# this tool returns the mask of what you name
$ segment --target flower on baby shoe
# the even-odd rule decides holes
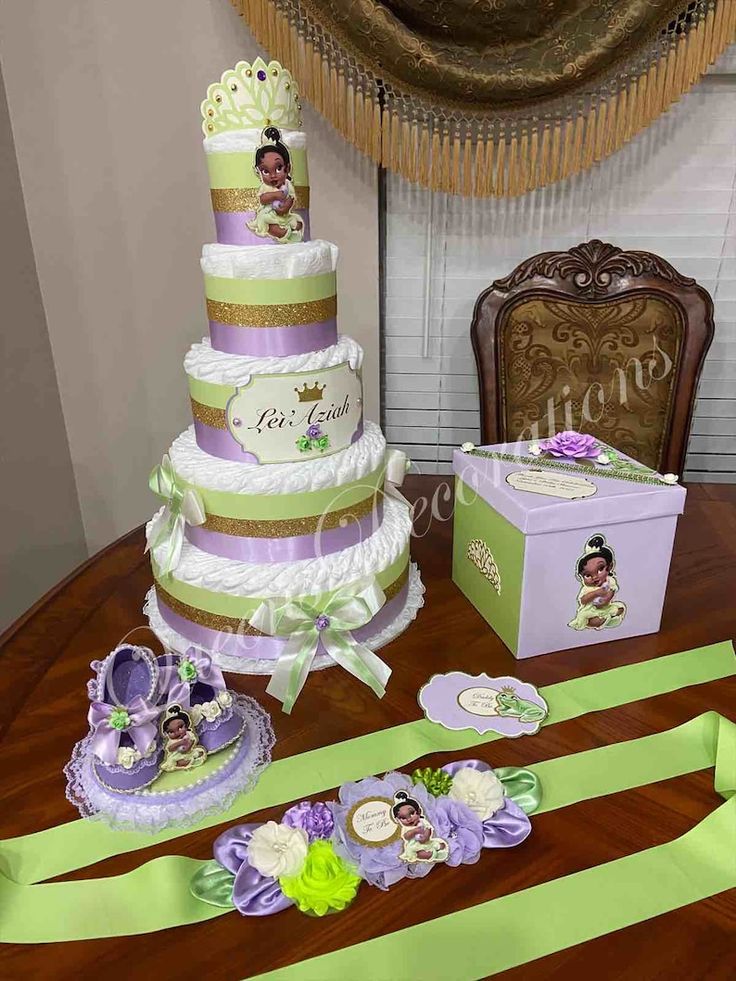
[[[296,876],[279,876],[279,884],[285,896],[293,900],[302,912],[322,916],[334,911],[342,911],[352,902],[357,892],[361,879],[354,869],[336,854],[331,843],[324,840],[316,840],[310,845],[302,869]]]
[[[222,711],[220,706],[216,700],[202,703],[200,707],[203,717],[206,721],[211,722],[218,718]]]
[[[233,701],[232,696],[229,691],[224,690],[217,693],[217,700],[222,707],[226,708],[231,706]]]
[[[134,747],[118,747],[117,763],[125,769],[129,769],[142,758]]]
[[[310,842],[320,839],[329,839],[334,829],[334,818],[331,810],[326,804],[319,802],[313,804],[309,801],[303,801],[287,810],[282,819],[283,824],[293,828],[302,828],[307,834]]]
[[[113,728],[121,731],[127,729],[130,725],[130,718],[128,713],[124,708],[116,707],[111,710],[108,720],[110,726]]]
[[[186,658],[182,658],[178,666],[177,671],[179,678],[184,682],[190,683],[196,681],[198,675],[196,667],[193,662]]]
[[[504,786],[492,770],[480,771],[470,767],[466,767],[457,771],[453,776],[452,784],[448,796],[467,805],[482,822],[497,812],[504,804]]]
[[[202,712],[201,705],[197,704],[198,705],[192,705],[188,710],[191,720],[192,724],[195,726],[199,725],[202,720],[203,716]]]
[[[307,855],[308,842],[307,833],[300,828],[296,828],[270,821],[254,830],[247,848],[247,855],[250,865],[262,875],[276,878],[299,875]]]

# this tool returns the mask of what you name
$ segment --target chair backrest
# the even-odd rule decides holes
[[[509,277],[496,281],[477,298],[470,330],[480,382],[482,440],[483,444],[544,437],[568,429],[586,432],[661,472],[682,474],[699,375],[713,336],[713,305],[709,294],[692,279],[680,275],[666,260],[645,251],[626,251],[594,239],[564,252],[545,252],[522,262]]]

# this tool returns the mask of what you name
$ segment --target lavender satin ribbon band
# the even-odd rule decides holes
[[[265,356],[287,356],[313,352],[329,347],[337,342],[337,322],[335,317],[328,320],[301,325],[281,327],[261,327],[233,326],[210,320],[209,329],[213,349],[228,353],[258,357]]]
[[[222,244],[246,245],[255,246],[276,244],[276,239],[266,238],[256,235],[247,227],[247,223],[253,220],[255,216],[255,211],[243,212],[215,212],[214,213],[217,237],[217,241]],[[304,229],[303,242],[310,241],[309,209],[298,209],[291,213],[298,215],[304,223]]]
[[[380,527],[383,515],[383,502],[381,498],[374,510],[357,520],[349,520],[345,526],[322,530],[315,533],[301,536],[270,538],[241,537],[208,530],[201,526],[187,526],[185,536],[189,542],[206,552],[241,561],[268,562],[297,561],[332,554],[364,541]]]
[[[286,642],[283,638],[245,634],[228,633],[211,629],[194,623],[171,610],[159,597],[158,606],[162,618],[169,626],[184,638],[209,650],[214,650],[231,657],[243,658],[244,663],[257,659],[278,660]],[[406,601],[408,590],[408,584],[386,603],[366,626],[351,631],[356,640],[363,642],[386,627],[401,611]],[[325,652],[321,645],[317,651],[317,656],[323,655]]]
[[[244,450],[227,429],[218,429],[207,425],[194,418],[195,437],[198,446],[208,454],[239,463],[259,463],[255,455]],[[351,445],[363,436],[363,422],[362,417],[351,441]],[[298,452],[295,447],[294,461],[299,459]],[[344,447],[339,447],[333,452],[336,452]],[[324,456],[332,455],[325,452]]]

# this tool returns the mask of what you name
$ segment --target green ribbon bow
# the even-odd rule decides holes
[[[434,769],[429,767],[415,769],[410,776],[415,785],[420,783],[424,785],[430,794],[436,797],[448,794],[452,786],[452,777],[447,773],[441,769]]]
[[[170,458],[166,453],[161,463],[152,470],[149,479],[149,486],[154,493],[166,500],[165,506],[152,520],[147,529],[147,541],[146,550],[154,551],[166,542],[166,557],[163,563],[159,563],[161,575],[169,575],[177,566],[180,559],[186,524],[198,526],[206,522],[206,513],[201,496],[195,489],[186,487],[177,477]]]
[[[386,601],[385,595],[374,577],[367,577],[340,589],[322,606],[292,599],[278,599],[263,601],[250,619],[250,624],[267,635],[287,638],[266,691],[283,703],[283,711],[289,714],[305,682],[320,643],[328,655],[337,663],[371,688],[380,699],[392,670],[373,652],[353,636],[352,631],[369,623]]]

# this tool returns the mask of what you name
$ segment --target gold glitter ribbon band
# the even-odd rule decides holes
[[[201,423],[210,427],[223,430],[227,429],[226,413],[225,409],[213,407],[190,398],[193,418]]]
[[[208,320],[231,326],[266,328],[306,325],[325,321],[335,317],[337,313],[337,296],[333,295],[322,299],[295,303],[257,305],[225,302],[207,299]]]
[[[239,537],[258,538],[282,538],[308,535],[340,527],[352,520],[359,520],[372,512],[377,506],[383,492],[378,489],[364,499],[346,507],[316,515],[278,520],[250,520],[209,514],[205,523],[201,527],[206,530]]]
[[[212,207],[215,212],[254,212],[259,204],[258,197],[259,189],[248,187],[237,187],[233,188],[211,188]],[[295,199],[294,210],[301,210],[308,209],[310,205],[310,193],[309,186],[301,185],[295,187]]]
[[[175,613],[191,622],[215,631],[231,633],[243,636],[266,636],[260,631],[250,625],[247,618],[240,619],[212,613],[198,609],[180,601],[171,595],[157,580],[155,586],[158,600]],[[383,590],[387,603],[401,591],[408,581],[409,569],[409,561],[406,566],[396,579]]]

